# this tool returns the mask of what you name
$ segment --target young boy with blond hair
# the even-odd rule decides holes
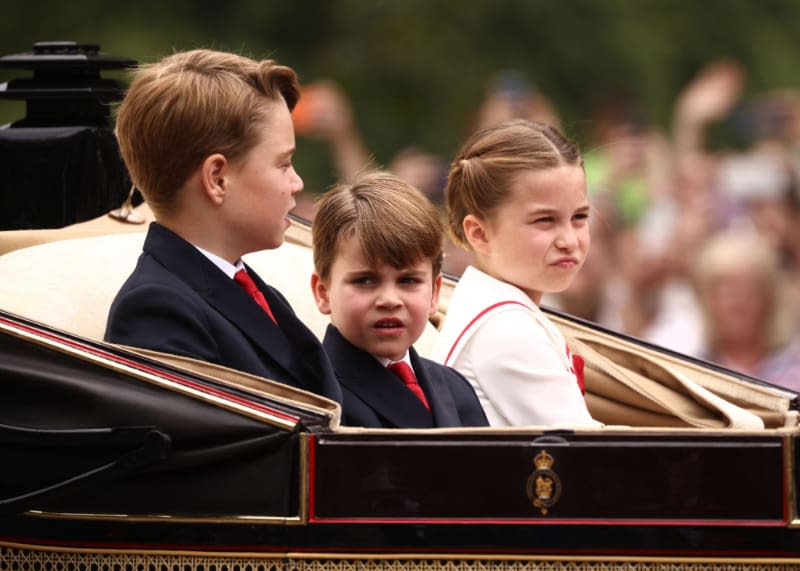
[[[422,334],[430,317],[438,308],[438,297],[442,282],[443,226],[436,209],[424,195],[403,180],[386,172],[374,171],[360,175],[352,184],[340,184],[323,196],[318,204],[312,235],[315,270],[311,284],[318,308],[331,319],[323,343],[332,362],[343,391],[342,424],[354,426],[404,428],[483,426],[488,423],[474,391],[464,377],[454,370],[419,356],[412,346]]]
[[[119,108],[116,130],[122,154],[131,176],[153,210],[156,221],[150,225],[138,265],[118,293],[110,309],[105,336],[107,341],[192,357],[252,373],[340,400],[341,392],[323,348],[312,332],[297,318],[285,298],[242,262],[243,254],[280,246],[289,223],[287,216],[304,184],[291,165],[295,142],[291,113],[300,95],[295,71],[270,60],[257,61],[230,53],[201,49],[169,55],[159,62],[139,68]]]

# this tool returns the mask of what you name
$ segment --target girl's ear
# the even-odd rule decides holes
[[[467,214],[463,220],[462,225],[467,240],[474,251],[481,254],[487,254],[489,250],[489,240],[487,223],[483,220],[472,214]]]
[[[221,205],[224,199],[228,189],[227,176],[229,168],[229,164],[224,155],[216,153],[209,156],[204,160],[201,166],[200,173],[201,179],[206,196],[217,206]]]
[[[318,309],[322,314],[329,315],[331,312],[329,295],[327,286],[320,276],[315,271],[311,277],[311,287]]]

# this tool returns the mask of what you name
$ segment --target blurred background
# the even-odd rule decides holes
[[[472,0],[465,2],[437,0],[228,0],[182,0],[121,3],[100,0],[42,1],[6,0],[0,22],[0,56],[26,51],[37,41],[67,40],[99,44],[102,52],[150,63],[173,51],[204,47],[232,51],[256,58],[271,57],[297,70],[306,89],[295,115],[298,144],[295,165],[307,185],[297,212],[310,217],[312,198],[371,158],[423,188],[434,201],[440,201],[449,161],[465,137],[477,128],[509,117],[526,117],[556,124],[583,149],[592,205],[593,250],[579,278],[566,293],[546,298],[545,303],[606,326],[800,390],[800,341],[797,317],[800,300],[800,240],[798,223],[800,140],[800,2],[794,0]],[[24,103],[0,101],[0,125],[24,116]],[[448,246],[447,271],[458,275],[470,256]],[[0,83],[21,75],[19,70],[1,69]]]
[[[723,57],[736,58],[748,71],[746,93],[753,94],[769,88],[796,86],[800,81],[800,3],[794,0],[565,0],[473,0],[469,2],[434,0],[232,0],[228,1],[188,0],[121,2],[98,0],[5,0],[0,25],[0,54],[28,51],[35,41],[66,40],[100,44],[102,51],[147,63],[175,50],[203,47],[230,50],[256,57],[270,56],[297,69],[304,83],[330,78],[343,88],[354,110],[360,131],[379,162],[385,165],[399,149],[411,143],[444,156],[451,155],[470,127],[492,81],[504,70],[517,71],[524,80],[518,87],[543,93],[554,104],[565,130],[586,148],[592,141],[593,120],[609,102],[630,101],[642,118],[668,129],[676,95],[707,62]],[[328,157],[323,142],[306,141],[308,148],[298,154],[298,162],[310,188],[320,188],[334,180],[333,173],[318,164]],[[20,113],[0,105],[0,121],[5,122]],[[15,75],[3,69],[3,81]]]

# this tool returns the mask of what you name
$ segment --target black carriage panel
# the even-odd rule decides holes
[[[784,439],[777,436],[751,437],[651,436],[599,435],[524,436],[496,438],[449,436],[318,436],[313,451],[313,477],[310,520],[314,522],[527,523],[577,523],[733,525],[785,525],[787,514]]]
[[[0,515],[16,515],[31,510],[59,516],[133,518],[251,517],[300,518],[301,440],[302,418],[289,409],[248,398],[208,381],[127,356],[110,348],[24,326],[20,329],[0,330],[0,447],[3,457],[3,476],[0,480]],[[258,415],[278,418],[282,423],[269,423]],[[32,338],[19,337],[19,332],[31,332]]]

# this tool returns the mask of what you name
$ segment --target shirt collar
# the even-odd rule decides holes
[[[233,279],[236,272],[244,268],[244,264],[240,258],[235,265],[217,255],[195,245],[194,247],[231,279]]]
[[[379,361],[383,367],[387,367],[388,365],[402,361],[409,365],[413,371],[413,367],[411,364],[410,357],[410,353],[408,349],[402,359],[395,361],[390,359],[379,357],[374,357]]]

